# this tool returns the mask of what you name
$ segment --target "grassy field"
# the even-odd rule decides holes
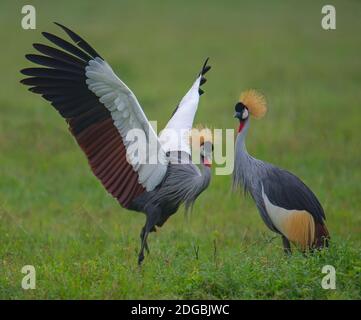
[[[322,1],[196,1],[128,1],[89,1],[33,2],[37,10],[37,30],[25,31],[20,26],[22,1],[7,1],[0,4],[1,69],[0,104],[0,299],[79,299],[183,298],[196,299],[361,299],[361,151],[360,134],[361,118],[360,1],[333,1],[337,11],[337,30],[325,32],[320,25]],[[196,120],[216,128],[236,128],[233,107],[241,91],[251,87],[262,91],[269,100],[269,112],[264,119],[253,122],[248,138],[248,150],[256,157],[274,163],[299,175],[317,194],[325,209],[332,242],[330,249],[306,258],[298,253],[288,258],[283,255],[280,239],[266,229],[251,199],[231,192],[231,176],[214,176],[210,187],[198,200],[190,217],[185,219],[182,209],[168,221],[163,228],[149,238],[150,251],[141,270],[136,266],[140,230],[144,223],[143,215],[124,210],[106,192],[89,170],[86,160],[57,113],[44,101],[19,84],[21,68],[29,65],[24,58],[25,53],[33,52],[30,44],[41,41],[40,30],[63,34],[51,21],[58,21],[74,29],[90,42],[108,61],[119,75],[136,93],[149,119],[159,121],[159,127],[163,127],[177,103],[189,87],[204,58],[210,56],[212,67]],[[325,290],[321,288],[322,266],[332,264],[337,272],[337,290]],[[37,289],[24,291],[21,287],[23,265],[34,265],[37,272]]]

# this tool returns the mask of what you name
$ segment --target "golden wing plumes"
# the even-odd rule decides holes
[[[240,98],[240,102],[242,102],[248,109],[251,115],[258,119],[263,117],[267,111],[267,106],[265,97],[260,93],[253,89],[242,92]]]

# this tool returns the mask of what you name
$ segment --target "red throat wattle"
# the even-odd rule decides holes
[[[208,167],[212,167],[211,166],[210,160],[209,162],[208,160],[204,158],[203,161],[204,165]]]
[[[245,124],[245,121],[241,120],[240,121],[238,131],[239,134],[242,130]]]

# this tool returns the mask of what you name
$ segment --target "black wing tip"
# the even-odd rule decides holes
[[[52,22],[61,28],[78,46],[93,58],[98,57],[104,60],[101,55],[80,36],[76,33],[67,27],[57,22]]]
[[[212,68],[210,67],[212,66],[208,65],[209,57],[207,57],[202,67],[201,71],[199,75],[201,77],[199,87],[198,92],[200,96],[204,94],[204,89],[203,91],[200,87],[207,82],[207,79],[203,76]]]
[[[57,39],[57,36],[51,33],[44,31],[40,33],[47,39],[51,41],[51,37],[52,38],[56,37]]]
[[[81,37],[73,31],[67,27],[57,22],[52,22],[59,27],[69,35],[73,40],[73,41],[77,42],[72,38],[74,37],[79,38]]]
[[[76,33],[67,27],[57,22],[52,22],[59,27],[64,31],[72,38],[72,36],[80,37],[76,34]]]
[[[39,47],[46,46],[40,43],[33,43],[32,45],[34,49],[38,50]]]
[[[28,75],[27,72],[29,68],[24,68],[20,70],[20,73],[24,75]]]
[[[29,78],[24,78],[19,81],[20,84],[27,86],[31,86],[29,89],[28,87],[28,91],[33,92],[35,91],[33,91],[34,89],[34,85],[29,83],[29,79],[33,79],[30,77],[31,78],[27,77]],[[22,71],[21,69],[20,73]]]
[[[212,66],[208,65],[204,68],[203,73],[203,75],[207,73],[211,68],[211,67]]]
[[[42,36],[51,42],[52,42],[52,39],[55,38],[59,38],[53,34],[49,33],[50,32],[43,31],[42,33],[41,31]]]
[[[63,29],[68,29],[68,28],[61,24],[55,21],[53,21],[53,23]]]
[[[25,54],[24,57],[28,60],[32,62],[32,57],[33,59],[34,54]]]
[[[43,57],[37,54],[25,54],[25,58],[29,61],[38,65],[40,64],[37,62],[37,58],[41,57]]]
[[[207,73],[211,68],[211,67],[212,66],[208,65],[209,57],[207,57],[203,65],[201,70],[200,75],[203,75]]]
[[[206,66],[209,60],[209,57],[207,57],[203,65],[203,68]]]

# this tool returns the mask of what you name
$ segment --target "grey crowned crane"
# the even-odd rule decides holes
[[[234,188],[242,184],[245,191],[251,195],[265,224],[273,231],[281,235],[285,253],[291,253],[291,242],[305,252],[317,248],[328,246],[329,234],[325,224],[325,216],[323,208],[314,194],[298,177],[287,171],[270,164],[254,158],[248,154],[245,143],[245,139],[250,125],[250,115],[260,119],[266,112],[266,102],[264,97],[253,89],[241,94],[240,100],[235,106],[235,116],[239,121],[239,126],[235,149],[235,162],[233,178]]]
[[[141,232],[141,247],[138,259],[140,265],[144,258],[144,248],[148,251],[147,240],[148,234],[164,224],[170,216],[176,212],[181,204],[185,204],[186,208],[190,207],[199,195],[208,187],[211,176],[209,161],[212,151],[212,142],[208,140],[201,143],[200,150],[201,170],[191,162],[191,150],[189,137],[184,134],[191,131],[200,96],[203,92],[200,86],[206,82],[204,75],[211,68],[207,64],[207,59],[191,88],[183,98],[174,112],[166,128],[177,134],[171,139],[157,136],[133,93],[115,74],[107,62],[82,38],[66,27],[57,23],[75,44],[43,31],[42,35],[59,48],[41,44],[32,45],[42,54],[27,54],[27,59],[44,67],[38,68],[27,68],[20,71],[29,78],[21,80],[24,85],[28,85],[31,92],[39,94],[51,104],[67,122],[70,131],[85,154],[93,172],[110,194],[117,199],[122,207],[144,213],[147,220]],[[134,151],[136,139],[132,140],[127,136],[133,129],[143,131],[147,146],[142,155]]]

